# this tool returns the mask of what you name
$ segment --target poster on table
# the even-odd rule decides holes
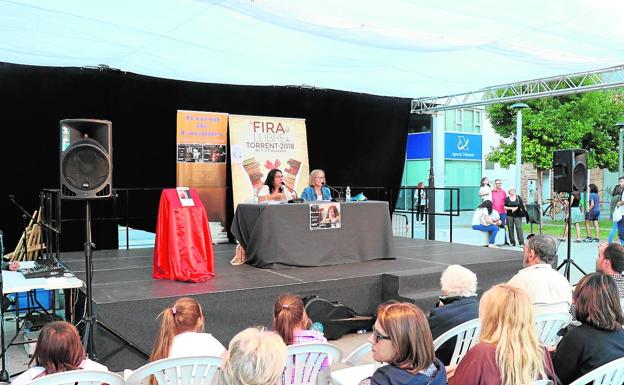
[[[309,205],[310,229],[311,230],[337,229],[341,228],[341,208],[339,203],[333,203],[311,204]]]
[[[282,171],[284,184],[299,195],[309,182],[309,169],[305,119],[253,116],[229,115],[229,128],[232,170],[233,203],[235,208],[239,203],[254,202],[254,195],[263,185],[270,170],[276,168]]]
[[[195,189],[205,207],[209,222],[211,222],[211,233],[213,242],[218,242],[226,222],[226,184],[227,134],[228,114],[208,112],[177,110],[176,185]]]

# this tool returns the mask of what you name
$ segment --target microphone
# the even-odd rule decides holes
[[[10,200],[15,200],[15,196],[11,194],[8,195],[8,196]]]
[[[326,187],[335,192],[338,194],[338,197],[333,199],[333,201],[338,202],[342,202],[346,201],[341,196],[341,195],[340,191],[328,185],[324,182],[323,181],[322,186]]]

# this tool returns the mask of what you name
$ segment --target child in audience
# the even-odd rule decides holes
[[[388,363],[388,365],[382,366],[375,371],[372,377],[362,380],[359,385],[446,385],[446,374],[444,365],[434,355],[433,339],[424,313],[414,304],[391,301],[380,305],[377,310],[377,316],[372,335],[368,338],[372,346],[373,357],[375,361]]]
[[[225,355],[218,377],[218,385],[277,385],[286,364],[287,353],[286,346],[278,334],[259,328],[249,328],[239,332],[229,343],[229,353]]]
[[[18,385],[24,385],[35,379],[51,374],[79,369],[92,370],[108,371],[107,367],[86,358],[86,354],[80,339],[78,332],[74,326],[67,322],[63,321],[57,321],[48,324],[43,327],[37,340],[37,344],[32,358],[29,363],[30,366],[33,362],[37,365],[32,367],[13,380],[11,384]]]
[[[597,272],[584,276],[576,286],[573,297],[575,308],[575,316],[582,324],[568,332],[561,340],[553,356],[555,370],[562,384],[566,385],[587,373],[609,362],[624,356],[624,331],[622,327],[624,323],[617,286],[615,282],[610,276]]]
[[[545,347],[541,346],[536,333],[534,323],[533,306],[527,293],[520,289],[504,284],[499,284],[488,290],[482,297],[479,307],[479,317],[481,321],[480,342],[470,349],[453,372],[453,367],[448,367],[450,380],[448,385],[461,385],[465,384],[484,385],[516,385],[531,384],[536,380],[549,379],[556,383],[552,361],[548,352]]]
[[[161,320],[160,329],[154,345],[152,353],[150,357],[150,361],[154,361],[165,358],[196,356],[221,356],[225,350],[224,346],[209,333],[204,333],[204,318],[201,306],[195,299],[184,297],[179,299],[169,308],[164,309],[160,314]]]
[[[280,335],[287,346],[295,344],[321,342],[328,342],[321,331],[309,329],[312,323],[305,311],[303,302],[301,298],[292,294],[282,294],[277,299],[274,305],[273,320],[273,329]],[[325,384],[329,381],[328,360],[326,357],[322,364],[320,373],[318,377],[317,384]]]

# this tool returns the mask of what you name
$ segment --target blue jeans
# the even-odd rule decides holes
[[[619,227],[618,223],[620,222],[613,222],[613,224],[610,232],[608,238],[608,243],[611,243],[617,231],[618,233]]]
[[[620,239],[620,242],[623,246],[624,244],[624,217],[618,222],[617,223],[618,235]]]
[[[489,233],[489,244],[494,244],[499,227],[495,225],[491,224],[487,226],[485,226],[480,224],[478,225],[474,225],[472,226],[473,230],[483,231]],[[624,223],[623,225],[623,231],[624,229]]]

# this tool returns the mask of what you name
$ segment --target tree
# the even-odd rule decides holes
[[[613,171],[617,169],[618,155],[617,150],[619,130],[614,124],[624,117],[624,97],[623,90],[610,90],[530,100],[526,102],[530,108],[523,109],[522,162],[534,165],[537,170],[538,203],[540,208],[542,203],[542,172],[551,168],[554,150],[569,148],[582,148],[588,150],[588,168],[607,168]],[[515,163],[516,145],[516,113],[509,104],[496,104],[486,107],[486,111],[495,132],[504,139],[487,156],[488,160],[499,163],[503,168]],[[516,186],[519,193],[521,186]]]

